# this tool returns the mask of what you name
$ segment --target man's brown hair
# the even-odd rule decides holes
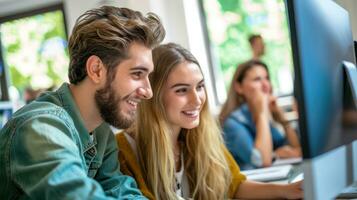
[[[107,68],[109,73],[113,74],[114,69],[121,61],[127,57],[129,47],[132,42],[137,42],[144,45],[149,48],[153,48],[163,40],[165,35],[165,31],[161,22],[157,15],[150,13],[144,16],[139,12],[126,8],[120,8],[109,6],[104,6],[100,8],[89,10],[78,18],[74,27],[72,34],[69,39],[69,49],[70,61],[68,77],[69,76],[70,83],[76,84],[83,80],[87,75],[86,68],[86,64],[87,60],[90,56],[95,55],[99,57]]]

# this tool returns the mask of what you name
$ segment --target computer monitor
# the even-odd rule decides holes
[[[347,61],[355,63],[354,46],[348,12],[331,0],[286,0],[287,5],[292,47],[295,76],[295,94],[298,102],[299,122],[299,127],[301,135],[301,140],[304,158],[313,158],[344,144],[351,142],[345,139],[342,123],[343,107],[343,72],[342,61]]]
[[[354,43],[355,57],[356,61],[357,59],[357,41],[355,39]]]
[[[347,132],[342,121],[345,111],[345,100],[346,82],[342,65],[343,60],[355,64],[354,46],[348,12],[331,0],[286,0],[291,38],[295,76],[295,94],[298,102],[299,122],[299,128],[301,135],[301,143],[303,152],[304,190],[305,199],[323,200],[335,198],[345,187],[352,183],[352,166],[351,156],[349,145],[343,145],[350,143],[357,138],[357,131]]]

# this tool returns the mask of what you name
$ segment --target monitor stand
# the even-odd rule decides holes
[[[312,159],[305,159],[303,163],[304,179],[304,199],[324,200],[333,199],[345,188],[351,183],[348,184],[348,177],[352,175],[348,173],[347,167],[348,163],[347,154],[347,146],[342,146],[316,157]]]
[[[355,183],[348,187],[343,190],[336,198],[337,200],[342,199],[357,199],[357,182],[355,182]]]
[[[354,141],[352,144],[347,146],[347,150],[349,161],[349,166],[348,168],[349,174],[353,174],[353,175],[348,177],[349,179],[348,181],[353,183],[353,184],[346,188],[342,190],[342,192],[335,198],[338,199],[357,199],[357,141]]]

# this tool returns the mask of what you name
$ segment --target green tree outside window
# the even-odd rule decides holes
[[[67,74],[69,58],[67,48],[67,43],[62,10],[58,10],[56,11],[48,12],[6,22],[0,25],[2,44],[2,49],[5,63],[10,72],[10,84],[16,87],[21,93],[25,88],[30,87],[36,89],[48,88],[53,86],[57,86],[62,82],[67,80]]]
[[[261,34],[264,39],[266,48],[262,60],[268,65],[274,90],[277,95],[291,94],[293,89],[292,80],[293,69],[289,33],[284,2],[283,0],[202,0],[208,28],[210,41],[214,50],[213,55],[220,67],[226,86],[230,84],[232,76],[238,64],[246,61],[251,58],[251,51],[248,40],[249,35],[254,34]]]

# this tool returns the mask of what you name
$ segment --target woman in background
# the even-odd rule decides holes
[[[224,145],[222,136],[217,124],[210,113],[208,104],[203,76],[198,62],[189,51],[176,44],[161,45],[153,50],[154,72],[149,76],[152,84],[153,96],[150,100],[140,103],[138,110],[138,117],[135,128],[117,135],[117,140],[120,147],[119,157],[121,169],[124,173],[133,176],[137,182],[144,195],[151,199],[164,200],[182,198],[190,198],[202,200],[218,200],[230,198],[259,198],[263,199],[276,198],[286,198],[293,199],[302,197],[301,182],[288,185],[266,184],[249,181],[241,174],[238,166]]]
[[[252,60],[238,66],[233,78],[226,102],[224,105],[220,114],[220,119],[224,133],[224,139],[229,150],[242,169],[270,166],[274,158],[289,158],[301,156],[301,150],[299,141],[296,132],[285,118],[282,110],[277,106],[276,99],[272,94],[272,90],[267,67],[264,63],[256,60]]]

